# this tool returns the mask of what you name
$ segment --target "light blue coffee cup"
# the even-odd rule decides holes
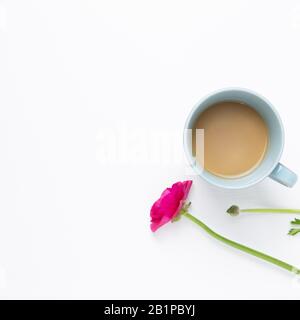
[[[247,89],[239,88],[227,88],[212,93],[197,103],[190,113],[186,121],[184,131],[184,148],[187,160],[197,174],[211,184],[222,188],[231,189],[239,189],[249,187],[258,183],[267,177],[269,177],[287,187],[293,187],[297,181],[297,175],[279,162],[281,157],[284,145],[284,131],[282,122],[277,112],[270,102],[260,95]],[[260,114],[267,124],[269,131],[269,141],[267,150],[263,160],[258,167],[246,175],[241,177],[228,179],[216,176],[205,170],[196,160],[192,153],[192,139],[191,130],[194,126],[196,120],[203,111],[214,104],[223,101],[233,101],[245,103],[251,106]]]

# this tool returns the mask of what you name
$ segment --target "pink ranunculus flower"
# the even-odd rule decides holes
[[[300,269],[292,265],[261,252],[229,239],[215,232],[204,223],[189,212],[190,203],[185,203],[187,197],[189,193],[192,183],[189,179],[188,181],[174,183],[171,188],[167,188],[161,195],[161,196],[153,205],[150,212],[151,218],[151,229],[154,233],[159,228],[168,222],[177,220],[181,216],[183,216],[200,227],[213,238],[234,248],[259,258],[291,272],[296,274],[300,274]]]
[[[167,188],[161,195],[161,196],[153,205],[150,212],[151,220],[151,230],[154,232],[159,228],[170,221],[174,219],[180,212],[184,204],[190,190],[192,183],[191,179],[187,181],[179,182],[173,184],[171,188]]]

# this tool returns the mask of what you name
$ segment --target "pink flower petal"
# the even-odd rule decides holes
[[[170,221],[178,215],[189,193],[192,183],[191,179],[187,181],[174,183],[171,188],[168,188],[164,190],[160,197],[153,205],[150,212],[151,220],[151,224],[150,229],[154,232],[159,228]]]

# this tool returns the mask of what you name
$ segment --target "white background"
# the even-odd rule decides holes
[[[189,198],[192,202],[191,212],[225,236],[300,266],[300,237],[287,237],[291,216],[247,215],[231,218],[224,211],[233,203],[246,207],[300,207],[300,183],[291,190],[268,179],[256,186],[246,190],[226,191],[212,187],[195,176],[189,176],[182,160],[182,130],[187,113],[201,97],[213,90],[228,86],[241,86],[257,91],[268,98],[280,112],[286,129],[286,143],[282,162],[300,174],[299,134],[300,26],[300,5],[298,0],[200,1],[104,1],[76,0],[26,1],[0,0],[0,133],[1,150],[0,165],[0,298],[166,298],[170,299],[251,298],[300,298],[300,281],[291,274],[216,242],[189,221],[183,219],[152,234],[149,228],[149,209],[164,189],[175,181],[192,178],[194,182]],[[150,158],[162,153],[162,159]],[[166,144],[159,145],[170,134]],[[173,150],[164,152],[168,145]]]

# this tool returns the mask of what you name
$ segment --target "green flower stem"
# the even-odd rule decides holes
[[[300,274],[300,269],[297,268],[287,263],[260,252],[238,243],[228,239],[222,236],[215,232],[202,222],[195,217],[189,213],[183,210],[182,215],[189,219],[193,222],[195,223],[199,226],[211,236],[216,239],[230,246],[257,257],[280,267],[296,274]]]
[[[295,213],[300,213],[300,210],[298,209],[271,209],[261,208],[258,208],[254,209],[240,209],[240,212],[257,213],[288,213],[286,214]]]
[[[300,209],[292,209],[280,208],[276,209],[264,208],[244,209],[240,209],[239,206],[235,205],[233,205],[226,211],[229,215],[234,216],[236,216],[240,214],[241,212],[252,213],[265,213],[292,214],[300,214]]]

